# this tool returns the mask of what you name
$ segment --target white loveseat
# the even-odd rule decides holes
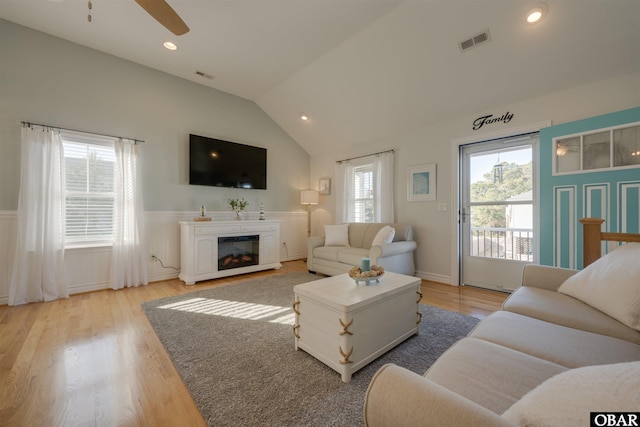
[[[482,320],[469,335],[452,346],[435,362],[423,376],[392,364],[386,365],[378,371],[370,383],[365,402],[365,420],[368,427],[440,426],[588,426],[591,411],[639,411],[640,400],[640,242],[622,246],[580,271],[535,265],[525,266],[522,285],[504,302],[503,309]]]
[[[359,267],[362,258],[370,258],[370,265],[380,265],[387,271],[413,276],[415,272],[414,253],[417,245],[413,238],[413,229],[411,225],[403,224],[363,223],[348,223],[335,226],[325,226],[325,237],[313,236],[308,239],[308,248],[307,267],[310,272],[321,273],[330,276],[347,273],[354,265]],[[391,239],[387,232],[392,228]]]

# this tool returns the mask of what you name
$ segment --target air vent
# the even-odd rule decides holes
[[[196,71],[195,74],[201,77],[207,78],[207,79],[211,80],[215,77],[212,75],[208,74],[201,71]]]
[[[489,30],[486,30],[469,38],[459,43],[459,47],[462,52],[477,46],[491,41]]]

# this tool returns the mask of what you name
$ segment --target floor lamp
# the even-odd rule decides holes
[[[309,189],[307,190],[302,190],[300,194],[300,203],[307,206],[308,219],[307,236],[310,237],[311,235],[311,215],[310,206],[319,204],[319,195],[318,191]]]

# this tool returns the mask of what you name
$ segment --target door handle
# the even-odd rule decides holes
[[[466,212],[465,208],[462,208],[459,212],[460,219],[462,223],[465,223],[467,221],[467,217],[471,217],[471,214],[467,213]]]

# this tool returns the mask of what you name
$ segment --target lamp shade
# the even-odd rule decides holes
[[[319,202],[319,195],[318,191],[314,190],[302,190],[300,194],[300,203],[304,205],[317,205]]]

